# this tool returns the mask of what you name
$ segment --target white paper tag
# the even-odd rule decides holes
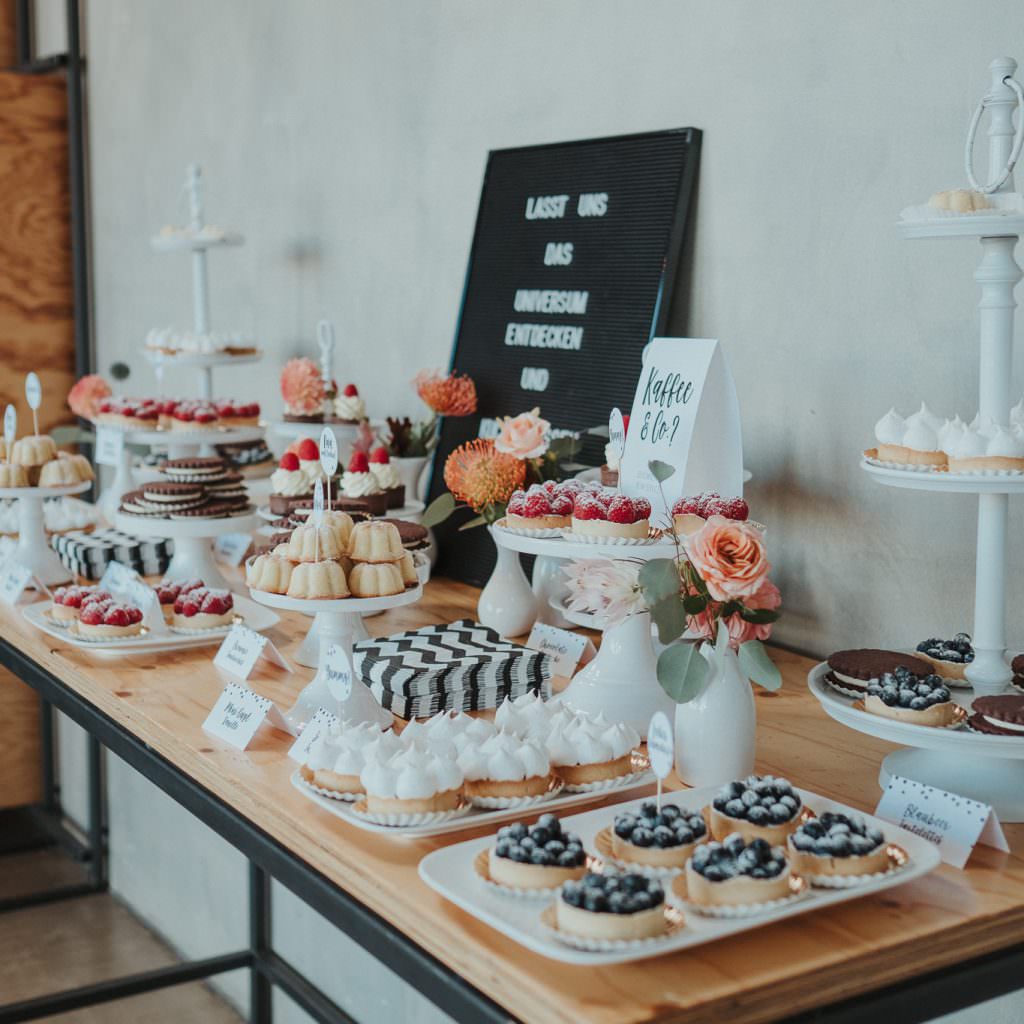
[[[286,732],[287,727],[280,711],[272,701],[260,696],[241,684],[230,682],[225,687],[203,725],[205,731],[241,750],[245,750],[264,721]]]
[[[38,376],[35,372],[31,372],[26,376],[25,383],[25,395],[28,406],[33,410],[37,410],[41,404],[42,393],[40,380]]]
[[[659,779],[664,779],[670,774],[673,768],[675,759],[674,742],[674,733],[668,717],[662,712],[656,712],[652,717],[648,728],[647,739],[647,750],[652,770]]]
[[[14,404],[8,404],[5,410],[4,419],[4,438],[9,457],[10,450],[13,445],[16,438],[17,428],[17,412]]]
[[[229,674],[244,680],[250,676],[258,660],[262,658],[291,672],[291,666],[268,637],[262,635],[240,623],[235,623],[225,638],[214,658],[214,665]]]
[[[643,497],[651,501],[656,522],[668,515],[661,499],[662,491],[669,507],[678,497],[712,491],[728,496],[742,495],[742,449],[738,401],[734,383],[719,342],[709,339],[679,338],[656,338],[647,346],[630,417],[630,425],[620,466],[619,490],[632,497]],[[675,467],[675,473],[659,487],[648,466],[653,459]]]
[[[0,576],[0,600],[9,605],[16,605],[33,577],[31,569],[17,563],[8,563],[4,567]]]
[[[344,647],[339,644],[330,644],[327,649],[323,664],[328,690],[332,696],[341,703],[346,702],[351,695],[353,682],[353,670],[351,661]]]
[[[116,560],[108,565],[99,584],[99,589],[109,592],[115,598],[138,607],[143,613],[143,622],[153,633],[164,634],[169,632],[156,592],[133,570]]]
[[[252,544],[252,539],[249,534],[241,533],[231,533],[218,536],[214,543],[214,551],[215,559],[221,563],[233,566],[239,566],[244,559]]]
[[[593,643],[584,635],[575,633],[540,622],[535,622],[526,643],[526,647],[552,657],[554,662],[552,673],[559,676],[572,676],[588,647],[593,650]]]
[[[99,589],[110,593],[115,596],[127,586],[139,580],[138,574],[126,565],[117,561],[113,561],[108,564],[99,582]]]
[[[313,745],[327,729],[339,722],[338,717],[321,706],[302,731],[299,737],[288,751],[288,757],[299,763],[304,763],[307,755]]]
[[[323,486],[321,480],[317,478],[314,489],[312,513],[310,519],[313,526],[319,528],[323,524],[324,496]]]
[[[626,436],[626,429],[622,411],[618,408],[613,408],[610,414],[609,421],[609,443],[620,460],[624,451]]]
[[[108,425],[101,425],[97,427],[96,434],[95,460],[97,464],[118,467],[122,458],[124,449],[124,432]]]
[[[875,811],[876,816],[901,827],[938,845],[942,861],[963,869],[973,849],[979,842],[1008,853],[1009,848],[998,819],[989,805],[897,776],[892,775]]]
[[[319,446],[321,466],[329,479],[333,477],[337,470],[338,464],[338,445],[336,437],[331,427],[325,427],[320,436]]]

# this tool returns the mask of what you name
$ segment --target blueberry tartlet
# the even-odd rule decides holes
[[[565,882],[582,878],[587,872],[585,851],[581,841],[576,834],[563,830],[555,814],[543,814],[533,826],[517,823],[502,827],[497,834],[495,846],[488,851],[488,873],[492,881],[516,889],[553,889]]]
[[[560,931],[585,938],[603,940],[634,940],[654,937],[664,934],[667,928],[664,891],[659,881],[635,873],[607,874],[586,873],[580,880],[565,883],[555,904],[557,926]]]
[[[957,705],[951,700],[950,692],[937,674],[915,675],[901,665],[893,673],[884,675],[879,681],[870,684],[864,700],[864,710],[870,713],[904,722],[933,727],[945,727],[955,722]]]
[[[759,838],[766,840],[770,845],[782,845],[797,826],[802,804],[801,799],[787,780],[769,775],[752,775],[743,780],[731,782],[722,788],[713,800],[709,811],[710,831],[713,838],[720,841],[736,832],[747,841]]]
[[[696,846],[707,838],[707,828],[701,813],[689,813],[673,804],[663,804],[659,814],[655,801],[648,801],[643,804],[637,814],[626,812],[616,815],[611,833],[611,847],[613,855],[618,860],[651,867],[682,869]]]
[[[790,867],[782,847],[774,846],[763,838],[756,838],[747,843],[741,834],[734,833],[721,842],[711,842],[698,847],[686,865],[686,889],[689,902],[703,906],[734,906],[759,904],[787,897],[790,893]]]
[[[883,873],[889,868],[889,858],[884,835],[881,830],[867,825],[863,818],[826,811],[819,817],[803,823],[788,839],[788,856],[793,869],[813,879],[817,877],[849,877]]]
[[[922,658],[928,661],[939,675],[947,679],[965,680],[965,669],[974,661],[974,653],[970,635],[963,633],[958,633],[949,641],[931,637],[917,645],[916,652]]]

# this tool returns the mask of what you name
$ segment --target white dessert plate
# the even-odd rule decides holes
[[[655,778],[649,771],[641,779],[631,776],[618,788],[612,787],[599,792],[569,793],[562,790],[527,807],[492,809],[474,808],[458,818],[430,825],[404,827],[379,825],[353,813],[349,805],[317,794],[304,782],[298,769],[291,776],[292,785],[305,796],[339,818],[362,829],[399,838],[423,838],[529,817],[533,818],[543,813],[556,812],[562,809],[601,799],[617,792],[628,792],[642,786],[649,786]]]
[[[923,467],[901,468],[862,455],[861,468],[884,485],[908,489],[955,493],[1024,493],[1024,473],[956,473],[932,470]]]
[[[752,917],[714,918],[685,912],[685,927],[658,944],[611,952],[587,952],[570,947],[549,934],[539,919],[543,903],[514,900],[483,885],[473,869],[474,858],[495,841],[492,835],[441,848],[425,856],[418,867],[421,879],[445,898],[510,939],[543,956],[571,964],[597,966],[624,963],[668,954],[725,938],[791,917],[871,895],[923,876],[940,864],[938,849],[928,841],[870,815],[806,791],[798,790],[805,804],[817,813],[832,811],[858,815],[883,831],[887,842],[895,843],[907,851],[910,859],[906,867],[852,889],[814,889],[802,899],[790,901]],[[593,850],[596,834],[611,822],[617,812],[638,808],[643,800],[633,801],[562,818],[562,826],[578,834],[589,852]],[[667,793],[664,799],[696,813],[712,799],[719,786]]]
[[[33,603],[23,608],[23,614],[27,621],[50,636],[79,649],[102,653],[149,653],[207,646],[221,643],[230,630],[230,625],[195,633],[169,631],[160,633],[152,632],[113,640],[93,641],[81,638],[68,628],[57,625],[49,617],[50,600]],[[238,594],[233,594],[234,608],[242,623],[257,632],[271,628],[281,620],[278,615],[248,598]]]
[[[135,427],[122,427],[115,424],[100,423],[94,423],[94,427],[105,427],[121,431],[126,442],[143,445],[154,446],[179,447],[234,443],[240,443],[261,440],[265,432],[265,426],[219,426],[206,429],[192,430],[150,429]]]

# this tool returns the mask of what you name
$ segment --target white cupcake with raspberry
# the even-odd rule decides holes
[[[572,494],[558,492],[554,486],[534,485],[527,491],[515,491],[511,496],[507,506],[504,526],[512,530],[551,530],[555,531],[567,529],[570,525],[574,504]]]
[[[609,539],[625,539],[638,540],[645,539],[649,536],[651,505],[646,499],[629,497],[619,494],[610,496],[600,493],[582,493],[576,497],[571,523],[572,532],[580,537],[600,540]]]

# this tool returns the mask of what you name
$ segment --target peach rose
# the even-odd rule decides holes
[[[686,538],[685,547],[687,555],[706,585],[710,596],[717,601],[743,600],[757,593],[770,569],[761,531],[748,521],[734,521],[713,514],[700,530]]]
[[[85,419],[92,419],[96,415],[97,405],[103,399],[111,395],[111,389],[109,385],[101,376],[93,374],[84,376],[75,383],[68,394],[67,403],[72,412]]]
[[[522,460],[536,458],[543,455],[548,450],[548,434],[550,430],[550,423],[539,416],[539,408],[535,408],[531,411],[514,417],[506,417],[501,420],[501,432],[495,442],[495,447],[498,451],[512,455]]]
[[[731,646],[737,648],[742,644],[751,640],[768,641],[772,631],[772,623],[755,624],[744,620],[739,614],[735,614],[726,621]],[[781,594],[776,585],[765,577],[758,591],[743,600],[744,606],[752,610],[766,609],[775,610],[781,603]]]

